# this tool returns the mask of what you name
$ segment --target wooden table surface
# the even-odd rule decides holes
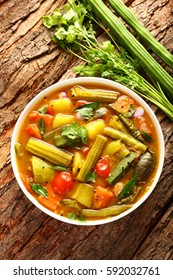
[[[150,104],[160,123],[164,134],[166,152],[163,171],[159,182],[151,195],[146,202],[131,214],[120,220],[105,225],[84,227],[66,224],[48,216],[35,207],[25,196],[19,187],[14,177],[10,161],[10,144],[12,132],[16,121],[19,115],[28,102],[43,89],[57,81],[67,79],[75,76],[71,69],[73,65],[80,63],[72,56],[65,53],[50,42],[49,31],[41,24],[41,17],[67,1],[57,0],[0,0],[0,120],[0,259],[7,260],[15,259],[38,260],[43,259],[62,260],[67,259],[78,260],[135,259],[173,259],[173,147],[173,123],[155,106]],[[173,7],[172,0],[135,0],[126,2],[141,21],[163,45],[173,51],[173,15],[171,11]],[[165,68],[171,73],[171,69]]]

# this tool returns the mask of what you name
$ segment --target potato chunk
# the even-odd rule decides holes
[[[61,126],[69,124],[74,120],[74,116],[70,115],[68,115],[59,113],[57,114],[56,115],[54,119],[53,125],[53,129],[58,128],[56,127],[61,127]]]
[[[102,134],[103,130],[106,126],[104,120],[100,119],[96,119],[98,120],[95,120],[87,124],[86,127],[88,131],[88,135],[89,139],[93,140],[96,139],[96,138],[98,134]]]
[[[56,113],[69,113],[71,111],[72,105],[72,104],[69,98],[61,98],[63,99],[59,99],[50,101],[50,105],[52,108],[55,114]]]

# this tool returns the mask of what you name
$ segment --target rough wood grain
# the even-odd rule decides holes
[[[172,53],[173,53],[173,18],[172,14],[173,6],[173,1],[169,0],[159,0],[161,1],[149,0],[144,1],[142,0],[134,0],[130,8],[137,16],[138,18],[141,22],[151,33],[157,40],[161,43]],[[172,75],[173,75],[173,69],[172,69],[167,66],[154,54],[153,53],[154,58]]]
[[[0,259],[169,259],[173,259],[172,238],[172,213],[173,191],[172,187],[173,179],[173,124],[156,106],[149,104],[160,121],[163,130],[165,141],[165,160],[163,172],[155,190],[145,203],[130,215],[119,221],[101,226],[89,227],[68,225],[51,218],[36,208],[24,195],[20,189],[14,177],[10,163],[10,141],[14,125],[20,113],[29,101],[41,90],[59,80],[74,77],[71,67],[80,61],[65,53],[50,42],[50,33],[41,25],[41,16],[54,10],[56,6],[60,6],[66,1],[58,0],[38,0],[24,1],[10,0],[6,1],[0,0],[0,21],[1,26],[0,45],[0,163]],[[166,47],[172,50],[173,46],[172,29],[173,17],[171,13],[172,1],[136,0],[123,2],[131,3],[131,8],[139,18]]]
[[[173,8],[173,2],[169,0],[160,0],[162,1],[148,0],[145,1],[141,0],[136,0],[132,3],[131,8],[131,10],[135,13],[146,28],[148,28],[152,34],[155,38],[162,43],[172,52],[173,52],[173,44],[172,31],[171,33],[173,22],[172,12]]]
[[[173,225],[172,221],[173,217],[173,206],[171,205],[167,210],[165,214],[161,219],[157,225],[150,233],[140,248],[138,248],[137,252],[134,254],[133,259],[152,259],[156,260],[161,259],[168,260],[172,260],[173,252],[173,234],[172,236],[173,229]]]

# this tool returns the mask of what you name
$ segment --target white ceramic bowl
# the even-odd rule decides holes
[[[139,96],[131,90],[124,86],[120,84],[110,80],[101,78],[89,77],[82,77],[80,78],[75,78],[59,82],[49,87],[42,91],[30,101],[23,111],[18,119],[13,132],[11,143],[11,159],[13,171],[17,181],[20,187],[29,200],[42,211],[52,217],[58,220],[72,224],[79,225],[88,225],[86,226],[94,225],[98,225],[103,224],[117,220],[127,215],[133,211],[143,203],[149,196],[154,189],[158,181],[162,171],[164,160],[164,140],[161,128],[159,123],[155,115],[151,109],[145,101]],[[130,96],[139,102],[147,112],[151,118],[156,129],[157,137],[159,140],[159,155],[157,171],[155,177],[151,186],[144,196],[140,200],[135,203],[133,207],[126,211],[116,216],[111,217],[106,219],[102,219],[94,221],[79,222],[75,220],[71,220],[67,218],[54,213],[49,210],[43,206],[27,191],[20,178],[16,160],[15,148],[14,147],[23,122],[26,116],[27,116],[37,102],[38,103],[45,96],[47,96],[53,92],[51,91],[62,89],[64,87],[72,86],[77,84],[80,85],[84,85],[87,83],[92,83],[100,88],[106,84],[109,88],[109,86],[114,90],[122,91],[126,94]]]

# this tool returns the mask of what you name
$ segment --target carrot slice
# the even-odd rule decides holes
[[[62,195],[56,193],[54,189],[51,184],[52,183],[48,183],[47,185],[46,183],[46,189],[48,192],[49,197],[48,195],[49,200],[57,204],[59,204],[59,203],[62,199]]]
[[[42,114],[36,111],[32,111],[29,115],[29,117],[28,115],[29,119],[33,120],[33,121],[37,122],[42,118]]]
[[[33,178],[31,177],[27,174],[20,174],[21,179],[23,184],[28,192],[30,192],[33,196],[35,194],[30,185],[30,182],[33,182]]]
[[[52,123],[53,119],[53,116],[48,114],[44,114],[46,115],[43,115],[43,119],[46,125],[47,123],[48,125]]]
[[[58,205],[58,203],[56,203],[43,196],[40,195],[38,198],[38,200],[41,204],[47,208],[52,211],[55,211],[57,209]]]
[[[46,125],[47,124],[51,124],[53,120],[53,116],[49,114],[42,114],[36,111],[32,111],[29,115],[29,119],[33,121],[38,122],[42,117]]]
[[[29,135],[39,139],[42,139],[42,137],[39,129],[36,124],[31,124],[27,126],[26,131]]]
[[[108,206],[112,197],[113,197],[113,193],[110,191],[100,186],[97,186],[95,189],[95,191],[93,199],[93,208],[95,209],[99,209],[104,208]]]

